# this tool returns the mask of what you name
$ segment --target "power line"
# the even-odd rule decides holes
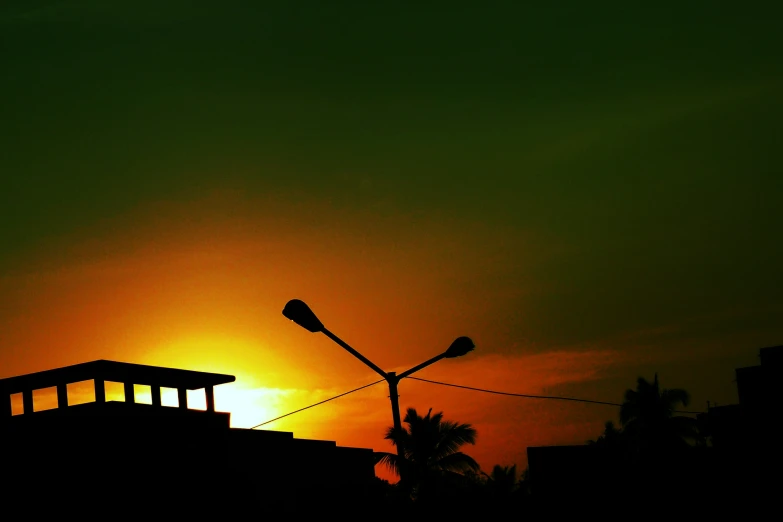
[[[559,400],[579,402],[615,406],[619,408],[622,404],[609,402],[584,399],[567,397],[524,394],[497,391],[447,383],[408,376],[406,378],[429,383],[470,390],[493,394],[526,398]],[[681,411],[675,411],[675,413],[698,414],[703,412]]]
[[[453,384],[418,378],[410,376],[406,378],[424,382],[458,388],[494,394],[527,398],[565,400],[615,406],[621,406],[621,404],[608,402],[591,400],[575,398],[554,396],[533,395],[516,393],[504,392]]]
[[[283,418],[308,409],[325,403],[352,393],[374,385],[384,381],[383,379],[371,383],[352,390],[319,402],[299,409],[280,416],[266,421],[256,425],[250,428],[251,430],[270,423]]]
[[[406,378],[423,382],[492,394],[525,398],[569,401],[612,406],[618,407],[623,406],[619,403],[568,397],[539,395],[505,392],[454,384],[408,376]],[[311,408],[377,384],[384,381],[383,379],[374,382],[324,400],[260,423],[248,429],[254,429],[291,415]],[[691,414],[699,414],[704,412],[686,411],[675,410],[674,413]]]

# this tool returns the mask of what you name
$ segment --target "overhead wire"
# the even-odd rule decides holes
[[[505,392],[491,390],[460,385],[453,384],[408,376],[406,378],[429,383],[470,390],[493,394],[536,399],[546,399],[561,400],[581,402],[605,405],[618,406],[622,404],[616,403],[567,397],[555,396],[535,395]]]
[[[536,399],[544,399],[570,401],[614,406],[619,407],[623,405],[618,403],[585,399],[569,397],[525,394],[498,391],[448,383],[409,376],[405,378],[419,381],[440,385],[476,391],[493,394],[518,397]],[[699,414],[704,412],[686,411],[675,410],[675,413],[694,414]]]
[[[382,379],[374,382],[349,391],[335,396],[330,398],[305,407],[274,418],[261,423],[254,426],[250,428],[251,430],[270,423],[283,418],[308,409],[325,403],[366,388],[370,387],[384,381],[386,379]]]
[[[433,384],[486,393],[500,395],[533,399],[556,400],[569,401],[602,405],[621,407],[623,404],[611,402],[569,397],[544,395],[525,394],[499,391],[454,384],[408,376],[404,378]],[[372,386],[384,381],[386,379],[382,379],[357,388],[330,398],[296,410],[263,422],[248,429],[255,429],[283,418],[300,412]],[[689,414],[696,415],[704,412],[675,410],[674,413]]]

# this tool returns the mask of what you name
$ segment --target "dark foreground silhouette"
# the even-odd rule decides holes
[[[1,380],[0,391],[7,399],[0,426],[0,446],[5,450],[0,464],[5,486],[0,490],[1,510],[21,508],[30,516],[54,510],[60,514],[70,513],[115,516],[134,514],[205,517],[208,512],[221,516],[257,511],[294,513],[314,509],[350,511],[383,496],[374,473],[374,457],[371,449],[339,447],[334,442],[293,438],[293,433],[229,428],[229,414],[214,411],[213,386],[235,380],[232,376],[106,361],[94,362]],[[67,384],[89,379],[94,381],[96,402],[68,406]],[[34,413],[32,390],[56,386],[59,408]],[[126,402],[105,401],[105,381],[125,383]],[[205,389],[207,411],[188,410],[186,390]],[[160,387],[177,388],[180,399],[179,407],[161,406]],[[134,399],[134,384],[150,385],[153,404],[137,404]],[[12,417],[9,395],[21,392],[25,411]]]
[[[414,511],[451,512],[512,513],[534,519],[568,516],[605,516],[634,513],[641,518],[694,519],[732,515],[754,517],[777,508],[781,480],[777,474],[783,462],[774,427],[782,404],[772,400],[778,393],[782,347],[762,350],[762,366],[737,370],[741,405],[713,409],[696,417],[678,413],[678,409],[689,406],[690,395],[683,389],[663,389],[656,374],[651,382],[639,377],[635,388],[626,390],[619,414],[620,428],[609,420],[599,438],[579,446],[528,447],[529,468],[519,478],[514,467],[495,466],[489,476],[479,470],[474,461],[459,451],[462,445],[475,443],[476,432],[468,425],[444,421],[441,413],[422,416],[410,408],[405,421],[409,428],[397,432],[390,427],[386,439],[403,440],[407,458],[401,464],[413,470],[411,483],[386,487],[396,493],[398,502],[409,502]],[[395,469],[402,467],[396,454],[380,454],[381,461]]]
[[[532,519],[629,515],[642,518],[697,519],[731,515],[754,517],[776,508],[780,486],[781,452],[775,428],[780,411],[779,386],[782,347],[764,350],[760,367],[737,369],[740,404],[712,409],[696,418],[678,414],[676,409],[689,403],[686,391],[661,389],[657,374],[651,382],[640,377],[635,388],[626,391],[619,417],[620,428],[608,421],[602,435],[584,445],[528,448],[529,468],[519,475],[515,467],[495,466],[488,475],[461,449],[476,442],[477,432],[471,425],[445,420],[441,412],[421,415],[413,408],[408,408],[402,429],[389,428],[385,437],[397,446],[402,441],[405,456],[366,449],[340,447],[331,441],[295,439],[292,433],[230,429],[228,414],[214,411],[213,386],[233,381],[233,376],[103,361],[0,380],[3,409],[0,413],[1,468],[0,513],[4,519],[47,516],[189,518],[332,516],[389,519],[418,517],[511,516]],[[72,406],[68,405],[67,383],[93,380],[96,402]],[[32,390],[56,387],[59,408],[35,413]],[[377,461],[406,472],[406,480],[391,484],[374,476]],[[187,408],[187,389],[204,389],[207,411],[195,411]],[[104,382],[125,383],[125,402],[106,401]],[[132,384],[147,384],[152,390],[152,404],[136,404]],[[179,407],[161,406],[160,387],[178,388]],[[12,416],[10,395],[21,393],[24,413]]]

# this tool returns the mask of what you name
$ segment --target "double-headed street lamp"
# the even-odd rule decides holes
[[[324,334],[383,377],[388,382],[395,431],[399,433],[402,429],[401,424],[397,387],[400,380],[444,358],[453,358],[465,355],[474,349],[475,345],[469,337],[459,337],[455,339],[446,351],[398,375],[394,372],[385,372],[372,362],[328,330],[317,317],[307,304],[300,300],[294,298],[286,304],[282,312],[285,317],[311,332],[315,333],[320,332]],[[398,440],[396,446],[399,459],[399,468],[401,471],[405,456],[402,441]]]

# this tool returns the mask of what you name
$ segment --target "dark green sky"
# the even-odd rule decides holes
[[[382,246],[414,233],[421,223],[437,223],[458,243],[473,223],[498,233],[483,242],[464,237],[466,248],[487,248],[487,260],[520,268],[482,273],[456,283],[467,300],[482,289],[518,289],[500,310],[490,309],[471,318],[502,334],[509,346],[523,338],[545,348],[642,335],[642,346],[689,346],[706,357],[719,336],[735,344],[720,352],[754,356],[759,343],[783,343],[781,200],[783,193],[783,59],[780,2],[655,2],[643,7],[631,2],[349,2],[5,0],[0,7],[0,268],[9,275],[37,264],[58,264],[61,245],[108,237],[119,244],[148,210],[228,191],[277,209],[289,219],[316,220],[326,228],[347,222]],[[225,218],[232,209],[205,207],[184,219],[202,222]]]

